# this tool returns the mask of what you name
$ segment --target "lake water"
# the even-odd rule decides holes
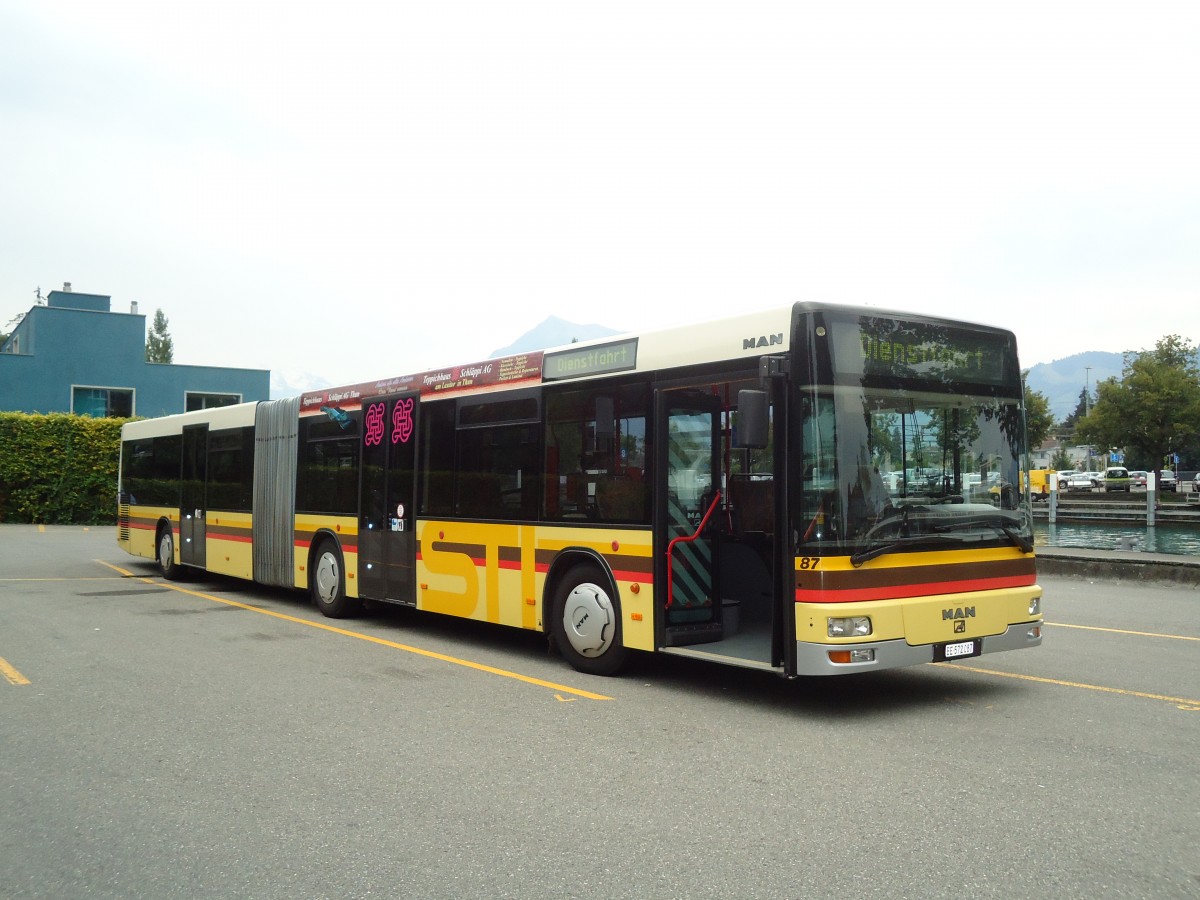
[[[1162,524],[1152,528],[1134,523],[1114,523],[1096,524],[1090,523],[1050,524],[1044,521],[1035,521],[1035,546],[1070,547],[1093,549],[1117,549],[1180,555],[1200,555],[1200,526],[1181,524]]]

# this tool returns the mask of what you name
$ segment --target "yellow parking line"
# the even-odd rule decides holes
[[[340,628],[321,622],[294,616],[187,589],[180,586],[146,577],[140,577],[141,582],[160,585],[181,593],[326,631],[449,663],[592,700],[611,700],[611,697],[535,678],[506,670],[361,633]],[[128,577],[135,577],[133,573],[101,560],[94,560]]]
[[[31,682],[14,667],[4,659],[0,657],[0,672],[9,683],[15,685],[29,685]]]
[[[1137,691],[1043,677],[986,669],[955,663],[935,663],[939,665],[977,673],[1060,686],[1069,687],[1172,703],[1187,711],[1200,711],[1200,700],[1176,697],[1154,693]]]
[[[1129,635],[1200,642],[1200,637],[1183,635],[1155,633],[1091,626],[1061,623],[1046,622],[1045,624],[1055,627],[1079,629]]]

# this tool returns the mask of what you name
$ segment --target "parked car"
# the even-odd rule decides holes
[[[1131,487],[1145,488],[1147,484],[1148,472],[1141,470],[1134,470],[1129,472]]]
[[[1158,482],[1158,488],[1162,491],[1176,491],[1176,477],[1174,472],[1170,470],[1163,470],[1159,473]]]
[[[1095,485],[1095,479],[1099,473],[1093,472],[1075,472],[1069,474],[1069,478],[1067,484],[1067,490],[1071,492],[1082,491],[1090,491]]]
[[[1105,492],[1130,492],[1131,479],[1129,471],[1123,467],[1108,467],[1105,471],[1103,477],[1103,484]]]
[[[1060,492],[1068,490],[1070,477],[1076,473],[1068,471],[1060,471],[1055,473],[1058,483],[1058,488]]]

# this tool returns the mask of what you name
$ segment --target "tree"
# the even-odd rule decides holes
[[[154,318],[151,333],[147,336],[146,349],[146,361],[156,363],[173,363],[173,341],[168,332],[168,320],[161,309],[157,309]]]
[[[1028,446],[1032,449],[1041,445],[1051,433],[1054,426],[1054,420],[1051,412],[1048,398],[1042,392],[1030,389],[1026,379],[1029,372],[1025,371],[1022,375],[1022,380],[1026,413],[1026,427]]]
[[[1077,405],[1073,412],[1064,419],[1059,428],[1060,434],[1069,436],[1073,434],[1080,421],[1084,418],[1092,404],[1087,387],[1081,388]]]
[[[1196,361],[1196,348],[1187,340],[1177,335],[1169,335],[1160,339],[1153,350],[1125,354],[1122,379],[1110,378],[1097,385],[1097,399],[1091,411],[1078,425],[1081,438],[1103,447],[1125,448],[1129,454],[1155,461],[1155,468],[1161,468],[1170,453],[1195,445],[1200,414],[1200,369]]]

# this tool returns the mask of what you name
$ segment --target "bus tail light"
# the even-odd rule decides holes
[[[827,622],[827,632],[829,637],[834,638],[857,637],[865,637],[872,634],[872,625],[869,617],[828,617]]]

